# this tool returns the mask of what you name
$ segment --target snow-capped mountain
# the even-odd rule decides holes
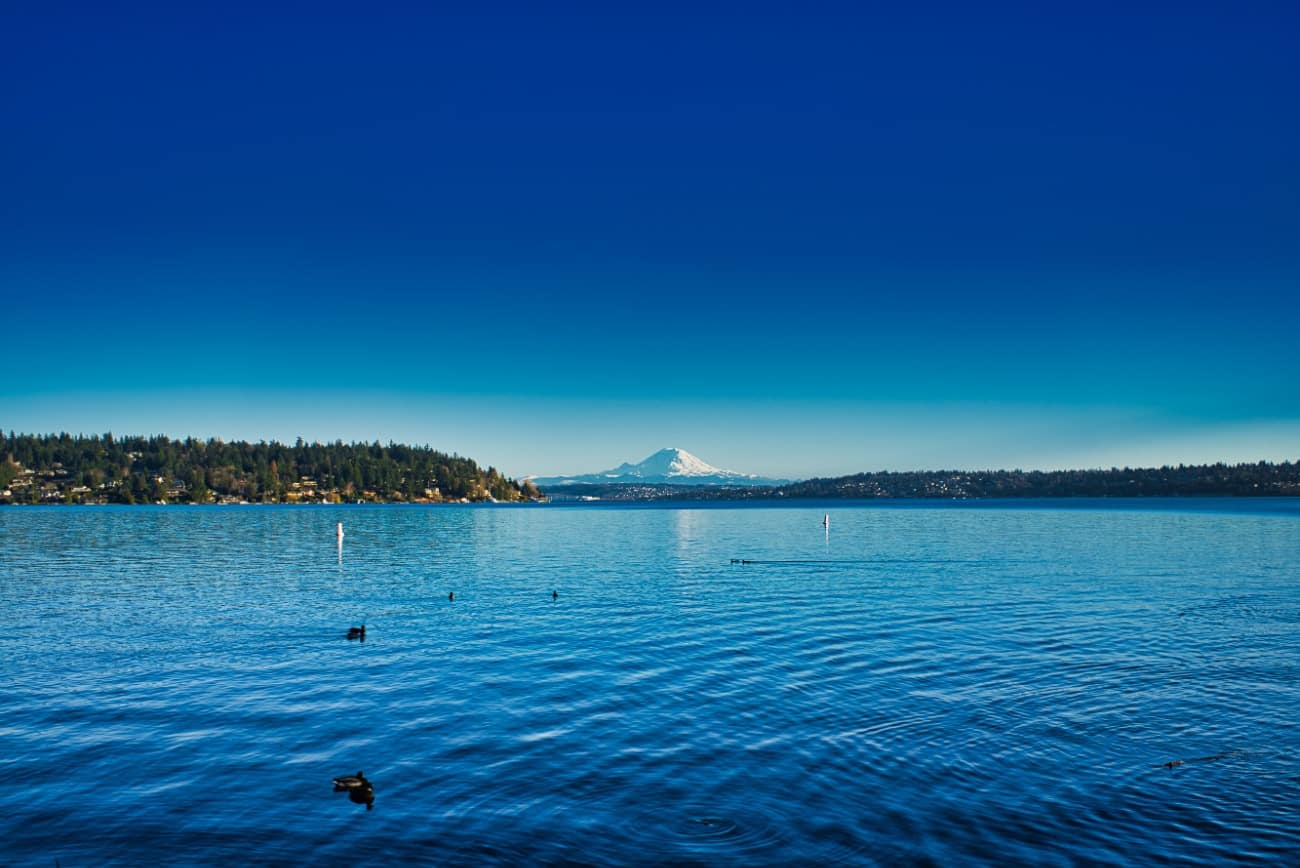
[[[718,468],[708,464],[685,450],[665,447],[637,464],[627,463],[603,472],[569,477],[538,477],[531,480],[540,487],[576,484],[662,484],[707,486],[712,485],[747,485],[758,486],[782,484],[788,480],[772,479]]]

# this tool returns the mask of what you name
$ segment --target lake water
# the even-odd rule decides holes
[[[753,508],[485,507],[12,508],[0,510],[0,780],[0,836],[8,864],[521,864],[1005,864],[1297,862],[1300,857],[1300,501],[1193,501]],[[332,778],[363,770],[374,802],[333,790]],[[347,628],[366,623],[365,643],[345,639]],[[347,529],[341,555],[334,542],[337,521]]]

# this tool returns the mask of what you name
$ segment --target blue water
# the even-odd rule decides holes
[[[1107,503],[748,508],[475,507],[15,508],[0,510],[0,781],[0,837],[8,864],[521,864],[1007,864],[1292,862],[1300,858],[1300,503],[1294,500]],[[332,790],[332,778],[362,770],[371,782],[372,805]],[[366,623],[366,642],[347,641],[347,627]],[[348,533],[341,554],[334,543],[338,520]]]

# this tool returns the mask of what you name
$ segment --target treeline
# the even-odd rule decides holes
[[[674,485],[585,484],[557,487],[547,492],[559,501],[585,497],[622,501],[676,499],[713,500],[799,499],[806,498],[915,499],[1122,497],[1231,496],[1300,496],[1300,462],[1184,465],[1155,468],[1123,468],[1052,471],[1005,470],[872,472],[833,478],[817,478],[776,487],[697,487]]]
[[[209,502],[428,502],[493,499],[512,502],[538,496],[536,488],[505,477],[494,468],[481,469],[473,460],[423,447],[389,443],[307,443],[300,439],[294,444],[193,439],[174,440],[164,436],[88,436],[0,433],[0,493],[0,502],[204,503]]]
[[[1124,468],[1048,471],[999,470],[993,471],[931,471],[866,473],[827,479],[811,479],[775,489],[781,496],[803,498],[881,497],[890,498],[1015,498],[1186,496],[1261,496],[1300,495],[1300,463],[1259,462],[1246,464],[1179,465],[1154,468]]]

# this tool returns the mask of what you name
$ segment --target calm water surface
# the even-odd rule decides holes
[[[863,864],[1292,862],[1300,860],[1300,502],[1180,501],[1138,509],[1088,505],[727,508],[13,508],[0,510],[0,779],[0,835],[8,864],[448,864]],[[362,770],[374,786],[371,807],[332,790],[331,778]],[[347,641],[346,628],[364,623],[366,642]],[[335,544],[336,521],[348,532],[341,555]]]

